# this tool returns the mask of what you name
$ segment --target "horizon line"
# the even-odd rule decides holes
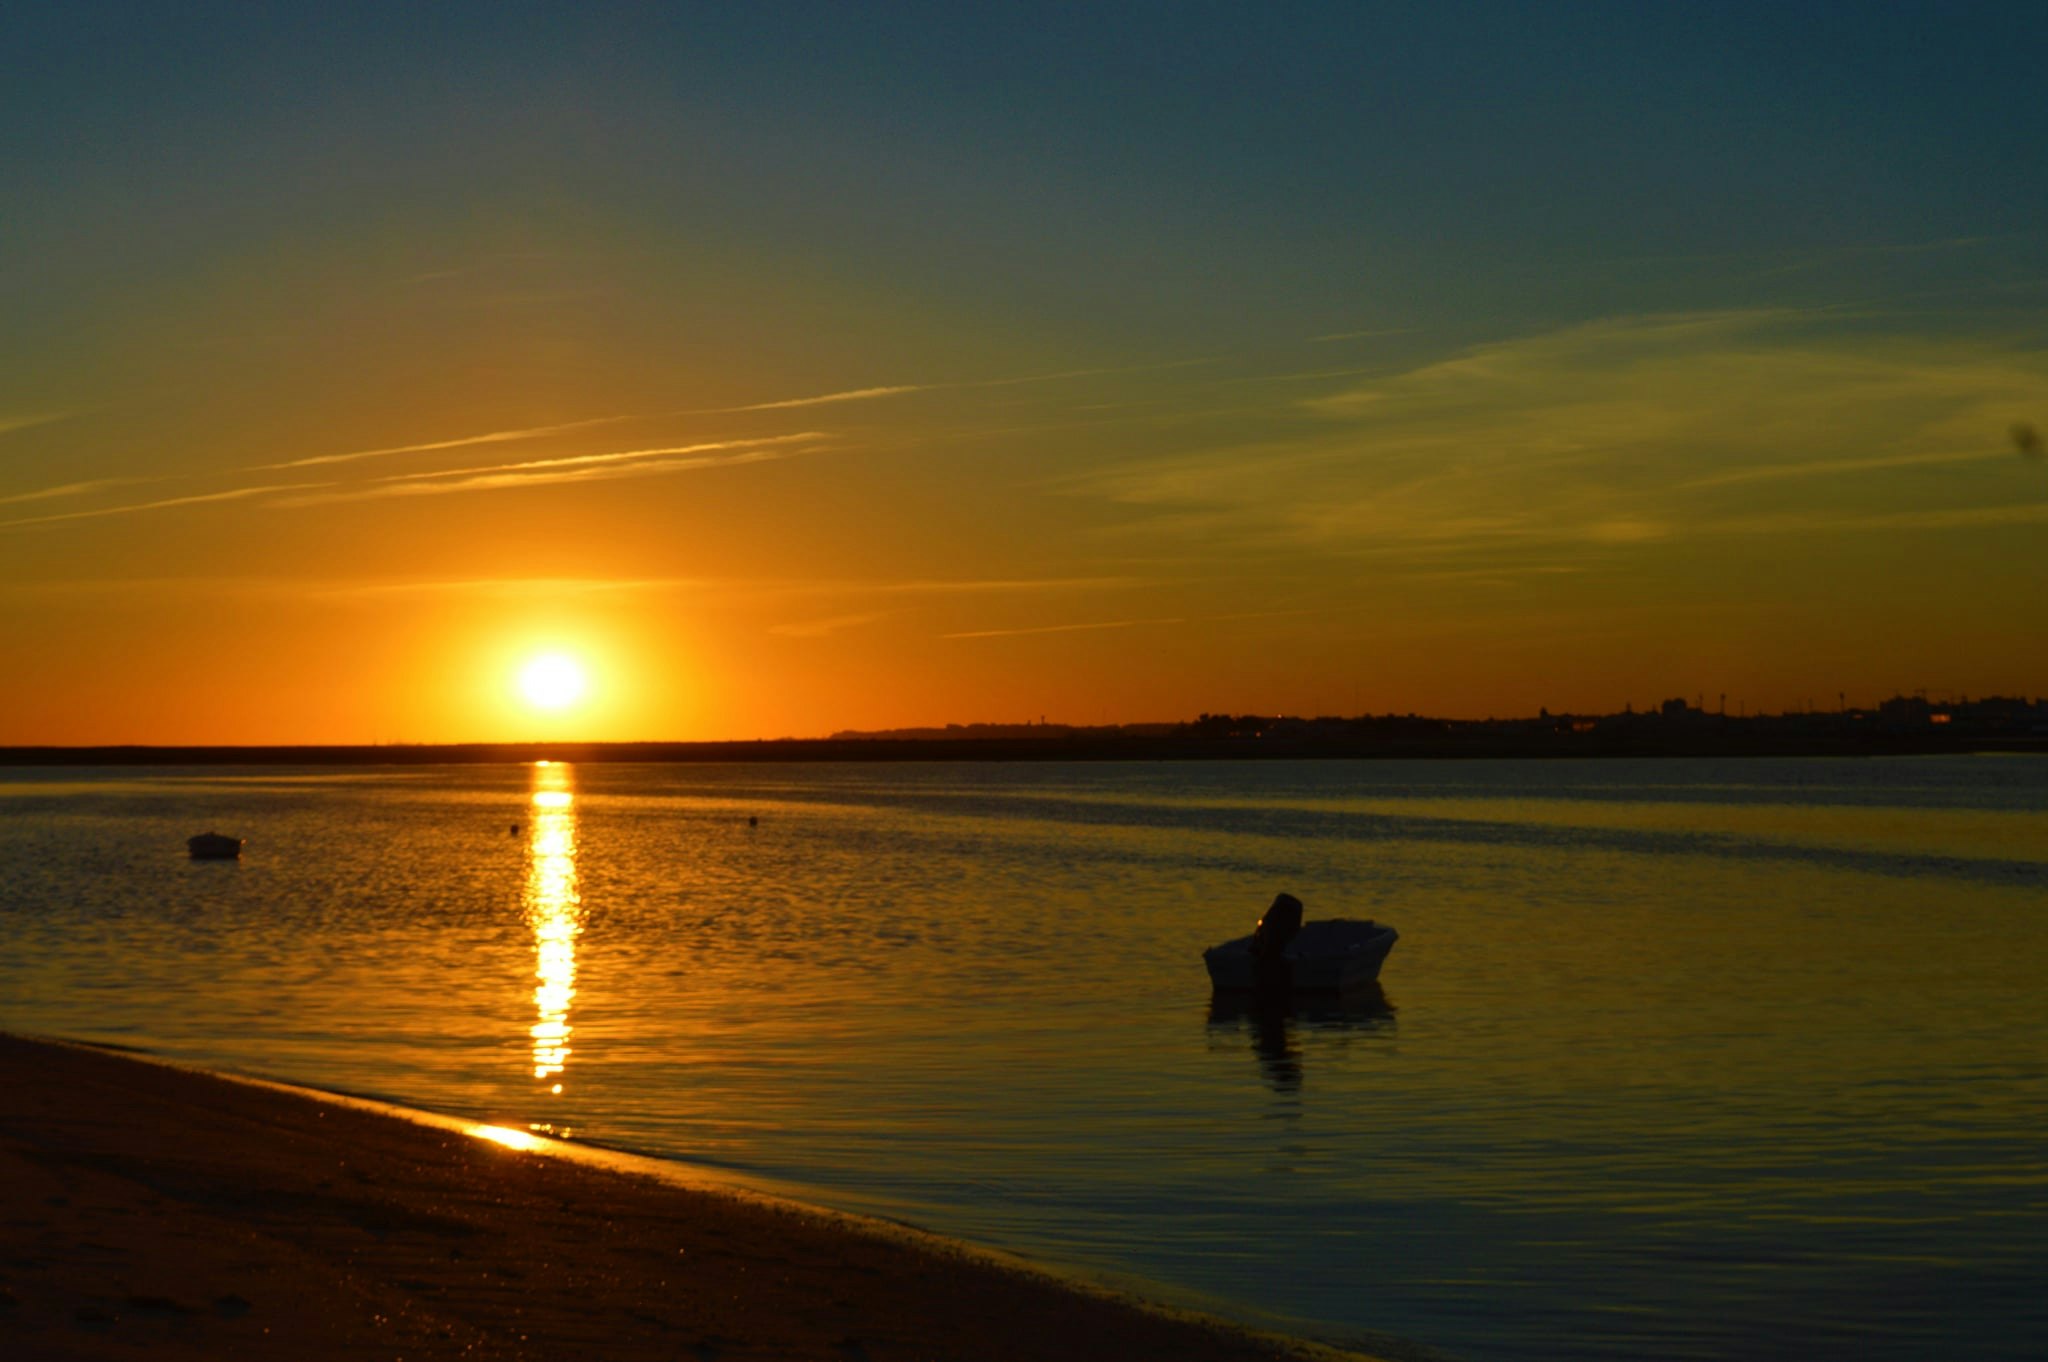
[[[231,743],[164,741],[115,741],[72,743],[0,742],[0,761],[16,754],[43,753],[179,752],[190,753],[342,752],[396,750],[423,752],[485,749],[600,748],[723,748],[777,745],[853,745],[893,742],[970,742],[972,730],[1003,730],[989,741],[1032,741],[1032,730],[1148,742],[1172,739],[1241,742],[1243,737],[1209,738],[1199,731],[1205,722],[1323,725],[1396,722],[1438,724],[1451,728],[1493,728],[1566,721],[1659,720],[1752,722],[1793,719],[1881,719],[1886,708],[1900,704],[1923,707],[1931,713],[1951,712],[1991,703],[2016,704],[2031,710],[2048,708],[2048,698],[2019,693],[1933,698],[1922,692],[1895,694],[1876,704],[1767,711],[1708,709],[1675,696],[1654,707],[1597,712],[1550,709],[1544,705],[1534,714],[1471,718],[1411,711],[1351,714],[1321,714],[1206,711],[1192,719],[1123,720],[1087,724],[1048,719],[951,721],[870,729],[845,728],[825,734],[703,738],[471,738],[440,740],[374,739],[358,741]],[[1130,735],[1134,729],[1155,731]]]

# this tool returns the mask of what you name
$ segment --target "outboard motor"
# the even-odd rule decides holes
[[[1262,960],[1277,960],[1301,929],[1303,920],[1303,905],[1296,897],[1283,892],[1278,895],[1257,925],[1251,941],[1251,954]]]

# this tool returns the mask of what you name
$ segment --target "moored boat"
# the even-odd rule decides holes
[[[1395,928],[1369,920],[1331,919],[1303,922],[1301,902],[1289,894],[1280,894],[1252,934],[1206,949],[1204,959],[1214,988],[1219,991],[1284,990],[1342,992],[1374,981],[1398,936]]]
[[[188,838],[187,843],[189,855],[193,859],[239,859],[244,843],[244,839],[218,834],[210,831]]]

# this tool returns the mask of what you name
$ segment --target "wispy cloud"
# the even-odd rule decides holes
[[[1185,624],[1186,617],[1160,617],[1000,629],[977,630],[942,634],[942,638],[960,640],[1120,629],[1149,625]]]
[[[226,594],[245,596],[292,594],[297,586],[281,579],[268,577],[185,577],[164,575],[139,578],[50,578],[0,581],[0,592],[11,596],[72,598],[83,601],[99,598],[112,600],[146,597],[216,597]]]
[[[725,408],[712,409],[708,414],[736,413],[778,410],[868,400],[931,390],[928,385],[893,385],[867,388]]]
[[[1370,603],[1335,607],[1322,605],[1177,616],[1153,617],[957,632],[940,635],[947,639],[970,639],[1107,630],[1158,625],[1194,624],[1205,625],[1252,620],[1266,620],[1356,613],[1374,608]]]
[[[972,389],[1005,387],[1073,380],[1082,378],[1162,372],[1213,365],[1220,361],[1214,356],[1119,366],[1093,367],[1050,372],[1017,377],[965,381],[944,386]]]
[[[246,466],[241,472],[266,472],[331,466],[375,459],[442,452],[449,450],[543,438],[611,425],[695,416],[747,414],[859,402],[945,390],[983,389],[1062,381],[1086,377],[1174,369],[1213,363],[1213,359],[1191,359],[1130,366],[1085,368],[1013,377],[952,382],[880,385],[741,405],[618,414],[549,424],[502,429],[471,435],[303,457]],[[63,418],[57,415],[0,421],[0,432]],[[448,277],[461,271],[440,271],[420,278]]]
[[[52,412],[10,417],[0,416],[0,436],[49,424],[68,419],[70,412]]]
[[[1281,373],[1253,374],[1234,378],[1228,381],[1237,384],[1253,384],[1299,382],[1336,378],[1353,378],[1367,374],[1385,374],[1386,365],[1370,366],[1353,366]]]
[[[1199,535],[1214,553],[1240,557],[1306,552],[1375,557],[1389,566],[1443,565],[1460,554],[1543,553],[1568,566],[1604,562],[1616,554],[1733,531],[1723,528],[1824,498],[1818,525],[1857,515],[1872,529],[1932,525],[1935,511],[1971,524],[1999,478],[2021,465],[2000,440],[2013,421],[2048,408],[2048,354],[2000,342],[1885,334],[1823,313],[1780,310],[1616,319],[1483,346],[1292,404],[1315,421],[1280,424],[1265,438],[1130,462],[1069,479],[1063,487],[1126,507],[1121,533],[1177,544]],[[1914,470],[1951,470],[1938,485],[1904,476]]]
[[[1726,535],[1817,534],[1901,531],[1937,531],[2048,523],[2048,501],[1885,512],[1842,513],[1819,510],[1793,511],[1719,520],[1700,527],[1703,532]]]
[[[510,576],[400,580],[305,581],[289,584],[290,591],[323,598],[372,600],[421,596],[534,598],[553,596],[694,593],[713,601],[888,599],[910,597],[1055,594],[1124,589],[1151,584],[1135,577],[940,580],[728,578],[685,576],[559,577]],[[846,626],[895,613],[898,607],[861,613],[848,612],[830,617]],[[140,582],[91,583],[95,589],[129,589]],[[277,580],[265,578],[260,583],[266,590],[279,586]]]
[[[1583,575],[1589,569],[1583,564],[1518,563],[1466,568],[1430,568],[1415,570],[1402,574],[1407,578],[1417,580],[1504,582],[1530,577]]]
[[[708,446],[683,446],[671,451],[639,450],[430,474],[403,475],[362,486],[277,501],[278,506],[298,507],[366,500],[434,495],[626,479],[780,460],[811,450],[798,447],[760,448],[777,441],[758,441],[736,453],[694,454],[688,457],[656,457]]]
[[[339,600],[377,600],[431,596],[526,599],[589,595],[617,595],[698,590],[717,585],[711,579],[671,577],[572,578],[510,577],[500,578],[439,579],[420,581],[368,581],[309,583],[304,589],[310,596]]]
[[[1162,371],[1213,364],[1214,358],[1197,358],[1124,366],[1082,368],[1000,378],[878,386],[737,406],[673,413],[677,415],[717,415],[779,410],[868,400],[932,392],[978,390],[1059,382],[1091,377]]]
[[[273,471],[332,465],[400,455],[435,452],[465,447],[519,441],[647,418],[643,413],[592,418],[571,422],[496,431],[483,434],[410,444],[299,458],[281,462],[253,465],[241,471]]]
[[[148,480],[128,478],[114,478],[75,482],[0,497],[0,505],[14,504],[79,495],[112,487],[131,484]]]
[[[332,486],[332,484],[282,484],[244,487],[203,494],[4,521],[0,521],[0,528],[5,528],[116,516],[194,505],[245,500],[270,494],[299,491],[306,488]]]
[[[1149,584],[1145,579],[1122,577],[1063,577],[1001,579],[717,578],[691,577],[605,578],[518,578],[437,579],[423,582],[351,584],[348,589],[369,592],[522,592],[538,590],[601,591],[702,589],[788,597],[913,596],[1056,593],[1122,589]]]
[[[215,598],[229,596],[305,602],[386,604],[409,599],[442,598],[506,599],[526,601],[585,596],[607,596],[716,590],[725,584],[705,578],[488,577],[413,581],[330,579],[277,576],[159,576],[137,578],[85,578],[0,581],[0,594],[119,598],[124,597]]]
[[[1679,490],[1696,490],[1758,482],[1815,477],[1836,477],[1878,470],[2006,460],[2011,456],[2002,450],[1993,452],[1973,451],[1951,451],[1759,465],[1694,479],[1678,484]]]
[[[890,617],[894,612],[880,611],[835,616],[821,619],[786,623],[770,626],[767,632],[778,636],[796,638],[813,638],[824,637],[850,629],[860,627]]]
[[[900,601],[907,598],[1010,597],[1058,597],[1133,590],[1157,583],[1133,577],[1049,577],[1041,578],[850,580],[790,581],[758,584],[758,594],[803,596],[852,601]],[[808,621],[796,621],[772,627],[770,633],[788,637],[821,637],[895,616],[910,607],[906,606],[846,613]],[[941,635],[947,638],[991,637],[1019,633],[1058,632],[1124,627],[1146,621],[1132,620],[1034,628],[984,630]]]
[[[1125,577],[1054,577],[1048,578],[990,579],[916,579],[875,582],[852,580],[829,583],[812,583],[813,588],[829,585],[834,590],[902,595],[1013,594],[1125,589],[1146,584],[1144,579]]]
[[[685,456],[822,441],[830,437],[826,433],[811,431],[782,435],[730,440],[696,442],[691,444],[563,456],[492,465],[389,475],[375,480],[379,484],[423,482],[431,480],[583,468],[678,456]]]
[[[335,481],[260,484],[186,496],[1,521],[0,528],[99,518],[211,503],[264,499],[262,505],[283,509],[365,500],[652,476],[716,467],[763,462],[812,451],[827,437],[818,431],[788,435],[597,453],[448,470],[388,475],[357,486]],[[19,501],[70,494],[132,479],[67,485],[4,500]]]
[[[1412,334],[1418,329],[1411,327],[1357,330],[1329,333],[1311,337],[1312,342],[1322,343]]]

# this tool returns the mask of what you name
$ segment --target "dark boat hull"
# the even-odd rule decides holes
[[[244,844],[242,839],[206,832],[189,838],[187,844],[191,859],[239,859]]]
[[[1341,992],[1374,982],[1399,934],[1391,927],[1367,921],[1335,919],[1305,923],[1277,960],[1263,960],[1253,954],[1251,935],[1207,949],[1203,956],[1214,987],[1220,993],[1282,988],[1298,991]]]

